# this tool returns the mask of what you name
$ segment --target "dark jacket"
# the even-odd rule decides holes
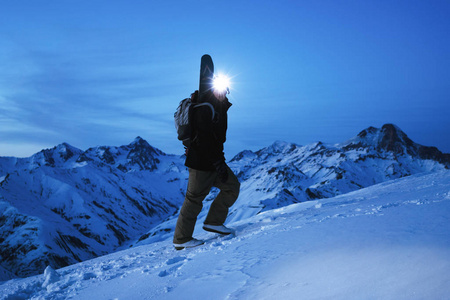
[[[216,115],[213,121],[212,118],[212,112],[210,106],[201,106],[192,109],[191,116],[191,120],[193,127],[193,138],[189,147],[188,148],[185,164],[187,167],[198,170],[207,171],[211,171],[215,170],[214,163],[221,161],[225,161],[223,150],[224,149],[223,145],[226,141],[227,121],[227,112],[231,104],[226,97],[223,101],[218,100],[211,92],[207,96],[203,98],[203,102],[209,102],[214,106]]]

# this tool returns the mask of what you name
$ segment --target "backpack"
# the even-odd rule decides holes
[[[178,136],[178,140],[182,141],[184,146],[189,146],[193,131],[191,121],[191,110],[203,106],[209,106],[212,111],[212,120],[214,120],[215,115],[215,111],[213,105],[207,102],[201,103],[193,103],[191,98],[187,98],[180,101],[179,105],[174,114],[175,125],[177,132]]]

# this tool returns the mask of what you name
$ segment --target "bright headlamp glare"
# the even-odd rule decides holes
[[[225,93],[229,94],[230,92],[229,88],[230,84],[230,80],[227,76],[220,74],[213,77],[213,86],[214,90],[220,93]]]

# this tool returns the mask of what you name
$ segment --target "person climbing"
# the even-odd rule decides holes
[[[204,241],[193,238],[194,228],[199,214],[203,206],[202,202],[209,193],[212,187],[217,187],[220,191],[212,203],[203,225],[204,230],[225,235],[230,234],[234,231],[224,225],[230,207],[234,204],[238,197],[240,188],[240,183],[235,175],[226,163],[223,150],[226,139],[228,110],[232,105],[226,96],[229,88],[214,88],[212,81],[213,73],[210,67],[205,76],[211,84],[202,92],[196,91],[191,95],[192,107],[190,113],[190,120],[192,128],[191,138],[187,145],[185,165],[189,168],[189,176],[186,194],[176,225],[173,241],[173,245],[178,250],[202,245]],[[202,90],[202,83],[199,88]]]

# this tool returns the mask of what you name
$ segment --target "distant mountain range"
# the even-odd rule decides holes
[[[28,158],[0,157],[0,274],[5,277],[18,276],[22,277],[42,273],[47,264],[57,268],[116,251],[121,248],[155,241],[172,234],[177,212],[184,199],[188,173],[184,165],[184,157],[165,154],[139,137],[128,145],[118,147],[106,146],[92,148],[83,151],[64,143],[53,148],[44,150]],[[320,142],[305,146],[276,141],[273,145],[255,152],[243,150],[228,163],[241,181],[241,192],[238,200],[231,210],[228,221],[241,220],[267,210],[299,202],[339,195],[378,183],[422,172],[431,172],[450,168],[450,154],[444,154],[434,147],[427,147],[414,143],[396,125],[386,124],[381,129],[369,127],[347,142],[331,146]],[[217,190],[205,200],[205,208],[199,217],[200,224]]]
[[[434,171],[450,167],[450,154],[443,154],[437,148],[423,146],[412,142],[400,128],[391,124],[386,124],[380,129],[372,127],[366,129],[350,140],[341,144],[330,146],[320,142],[305,146],[282,142],[276,142],[272,145],[256,152],[246,151],[242,152],[232,159],[230,165],[236,172],[243,185],[242,191],[245,192],[247,186],[251,186],[250,193],[247,198],[259,202],[263,209],[271,209],[291,203],[336,196],[378,183],[422,172]]]
[[[109,253],[124,245],[128,241],[156,225],[169,216],[175,214],[183,200],[187,177],[187,173],[180,157],[163,153],[139,137],[129,145],[118,147],[96,147],[83,151],[64,143],[51,149],[44,150],[28,158],[0,158],[0,246],[1,266],[19,276],[25,276],[41,272],[48,264],[60,267]]]

